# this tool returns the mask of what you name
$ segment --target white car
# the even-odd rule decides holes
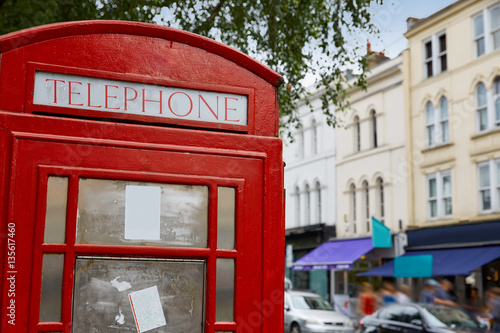
[[[329,302],[325,300],[319,295],[309,292],[293,290],[285,290],[285,296],[284,331],[292,333],[354,333],[354,323],[346,316],[335,311]]]

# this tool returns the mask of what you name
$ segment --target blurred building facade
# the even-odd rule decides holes
[[[367,50],[371,62],[366,91],[354,88],[350,91],[351,110],[344,113],[337,112],[341,125],[334,130],[327,126],[319,109],[319,101],[314,99],[315,111],[311,113],[305,105],[301,105],[301,119],[305,127],[293,134],[297,141],[285,147],[285,184],[287,191],[286,234],[287,244],[294,243],[293,262],[321,249],[320,258],[342,242],[371,238],[370,218],[374,217],[390,228],[395,240],[392,250],[371,249],[345,267],[310,263],[306,271],[288,271],[302,287],[317,291],[324,295],[356,295],[355,287],[365,278],[377,285],[382,278],[395,279],[391,258],[403,254],[428,253],[442,261],[439,277],[446,277],[455,284],[458,300],[464,302],[471,288],[477,287],[481,294],[490,286],[499,286],[500,256],[500,3],[496,0],[459,0],[426,18],[408,18],[407,49],[395,59],[386,59],[383,54]],[[423,287],[423,279],[407,279],[416,292]],[[448,267],[453,264],[463,267],[460,274]],[[326,232],[322,225],[335,228]]]
[[[470,248],[480,246],[491,246],[500,244],[500,52],[500,2],[491,0],[479,1],[458,1],[426,18],[419,20],[409,20],[407,33],[408,47],[403,53],[403,68],[406,103],[406,136],[408,181],[409,239],[408,249]],[[499,271],[500,261],[495,261],[479,266],[473,273],[475,284],[480,290],[488,287],[489,272]],[[465,298],[467,286],[463,276],[450,277],[454,280],[461,298]],[[413,237],[424,233],[442,235],[441,239],[429,242],[429,237]]]

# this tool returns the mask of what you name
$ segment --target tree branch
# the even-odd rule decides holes
[[[215,17],[217,16],[224,5],[226,1],[225,0],[221,0],[214,9],[210,16],[209,16],[207,20],[193,30],[192,32],[197,34],[201,31],[202,27],[208,23],[209,23],[214,20]]]

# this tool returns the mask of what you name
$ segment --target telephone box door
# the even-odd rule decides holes
[[[248,323],[243,319],[254,313],[262,292],[262,267],[253,263],[262,261],[263,184],[265,157],[255,154],[248,156],[243,152],[156,145],[138,148],[132,142],[95,142],[79,143],[70,137],[44,136],[17,132],[12,145],[13,155],[9,223],[16,246],[16,255],[8,274],[16,275],[16,294],[4,301],[8,305],[11,299],[16,302],[16,325],[4,325],[5,332],[85,332],[119,330],[166,332],[231,332]],[[261,322],[261,310],[253,321]],[[20,293],[30,293],[32,297],[19,297]],[[9,284],[3,292],[8,295]]]

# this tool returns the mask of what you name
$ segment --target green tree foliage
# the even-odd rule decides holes
[[[367,36],[378,32],[371,20],[370,3],[381,3],[382,0],[185,0],[0,0],[0,34],[49,23],[77,20],[106,19],[127,20],[158,23],[178,28],[219,40],[248,54],[267,65],[285,78],[285,83],[279,88],[278,95],[280,106],[281,128],[289,134],[289,128],[300,126],[297,109],[297,100],[304,100],[310,105],[310,95],[301,83],[307,73],[312,73],[316,76],[315,90],[320,92],[322,107],[330,125],[336,125],[335,114],[329,106],[341,111],[349,107],[346,91],[350,85],[365,86],[366,58],[360,53]],[[345,75],[348,68],[357,70],[359,74],[351,81]],[[361,44],[359,36],[363,36]]]

